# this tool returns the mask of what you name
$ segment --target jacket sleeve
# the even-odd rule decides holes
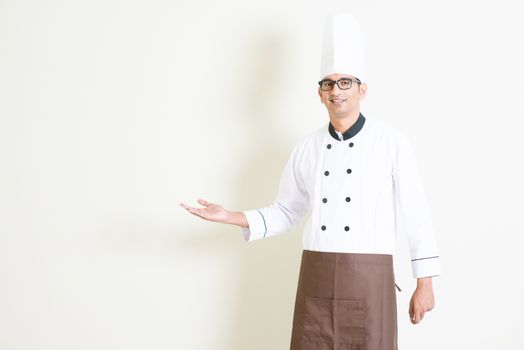
[[[425,193],[414,154],[410,142],[404,136],[400,135],[396,150],[393,173],[395,193],[396,214],[398,226],[397,228],[407,236],[410,251],[413,277],[417,278],[441,275],[441,267],[440,258],[434,234],[432,222]]]
[[[310,209],[309,197],[298,167],[299,147],[297,144],[293,149],[281,176],[277,197],[271,205],[257,209],[242,211],[246,217],[249,225],[247,228],[242,228],[243,238],[248,242],[259,239],[269,237],[286,232],[296,227],[300,221]]]

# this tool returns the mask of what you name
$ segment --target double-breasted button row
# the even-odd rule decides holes
[[[347,174],[351,174],[352,173],[352,169],[349,168],[346,170]],[[330,172],[326,170],[324,173],[325,176],[329,176]]]
[[[324,197],[322,200],[323,203],[327,203],[328,201],[328,199]],[[346,197],[345,200],[346,202],[350,202],[351,200],[351,198],[350,197]]]
[[[354,143],[352,142],[351,142],[347,145],[351,148],[354,147]],[[332,147],[332,145],[331,144],[327,144],[326,147],[327,149],[331,149]]]
[[[322,225],[321,228],[322,231],[324,231],[328,228],[324,225]],[[350,229],[350,227],[349,226],[345,226],[344,229],[345,231],[349,231]]]

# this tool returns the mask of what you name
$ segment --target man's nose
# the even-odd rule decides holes
[[[342,91],[341,90],[338,86],[339,85],[335,83],[333,86],[333,87],[330,92],[330,94],[338,94]]]

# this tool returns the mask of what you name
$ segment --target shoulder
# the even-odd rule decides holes
[[[325,139],[325,134],[328,133],[328,123],[320,127],[299,139],[299,140],[294,146],[291,153],[291,157],[297,160],[303,160],[310,159],[317,156],[319,151],[322,147],[321,146]]]
[[[314,147],[323,142],[325,135],[328,131],[328,123],[325,123],[325,124],[300,139],[295,146],[295,148],[300,149],[306,149],[310,147]]]

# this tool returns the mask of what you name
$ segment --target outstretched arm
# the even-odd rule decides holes
[[[299,144],[294,147],[285,166],[280,182],[276,200],[271,205],[240,212],[234,212],[226,210],[222,206],[199,199],[198,202],[204,208],[197,208],[181,203],[179,204],[194,215],[198,216],[206,220],[236,225],[241,227],[242,236],[246,242],[269,237],[286,232],[294,228],[310,209],[309,196],[301,175],[302,171],[300,165],[301,149]]]
[[[202,208],[192,207],[184,203],[179,204],[188,211],[188,212],[205,220],[222,223],[236,225],[242,227],[248,227],[248,223],[245,215],[241,212],[235,212],[229,211],[225,209],[220,205],[209,202],[203,199],[198,199],[198,203],[202,205]]]

